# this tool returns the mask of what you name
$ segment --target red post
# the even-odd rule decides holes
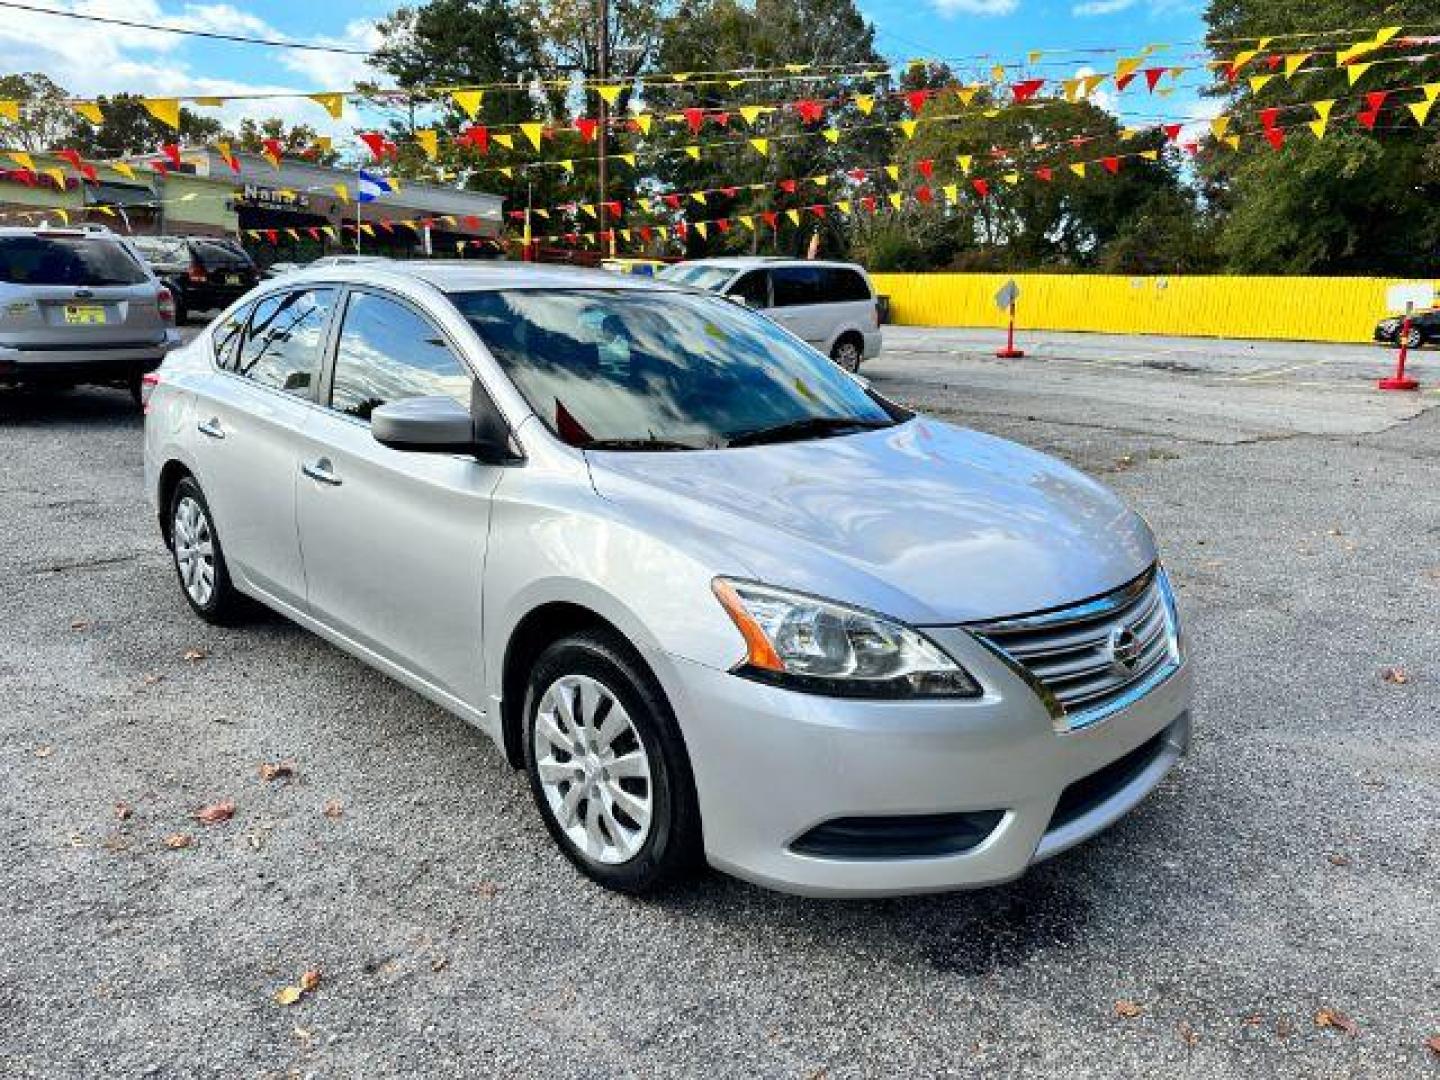
[[[1405,369],[1408,351],[1408,339],[1411,327],[1411,316],[1408,304],[1406,313],[1399,331],[1399,347],[1396,370],[1393,376],[1378,380],[1377,387],[1383,390],[1392,390],[1413,391],[1418,389],[1419,385],[1417,380],[1406,376]]]
[[[1014,339],[1016,304],[1013,300],[1009,307],[1009,318],[1007,334],[1007,342],[1005,347],[997,351],[996,356],[1000,358],[1023,358],[1025,355],[1024,351],[1015,347]]]

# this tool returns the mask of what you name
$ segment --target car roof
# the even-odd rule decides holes
[[[748,269],[759,267],[774,267],[784,265],[797,265],[854,269],[863,272],[863,268],[855,263],[836,260],[816,260],[778,256],[719,256],[683,261],[674,265],[678,267],[693,266],[712,266],[718,268]]]
[[[285,282],[291,284],[308,280],[352,280],[356,283],[376,282],[388,277],[422,281],[444,292],[454,292],[536,288],[559,289],[654,289],[675,291],[675,285],[640,276],[619,275],[603,270],[508,261],[415,260],[327,266],[286,275]]]

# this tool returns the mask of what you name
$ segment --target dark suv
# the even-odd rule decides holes
[[[184,322],[191,312],[224,308],[256,285],[261,277],[254,262],[238,243],[224,238],[159,236],[155,237],[134,237],[133,242],[154,272],[168,287],[175,298],[177,322]]]
[[[1405,343],[1408,348],[1417,349],[1428,343],[1440,342],[1440,308],[1413,312],[1410,318],[1410,325]],[[1399,345],[1404,321],[1401,316],[1390,316],[1378,323],[1374,332],[1374,339],[1378,342],[1391,345]]]

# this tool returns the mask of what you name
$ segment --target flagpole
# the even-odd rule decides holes
[[[358,169],[357,171],[356,198],[356,219],[355,242],[355,251],[357,255],[361,253],[361,230],[360,226],[361,220],[361,181]]]

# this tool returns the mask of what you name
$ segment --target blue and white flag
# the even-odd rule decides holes
[[[374,202],[383,194],[391,194],[394,190],[387,178],[360,170],[359,174],[357,198],[360,203]]]

